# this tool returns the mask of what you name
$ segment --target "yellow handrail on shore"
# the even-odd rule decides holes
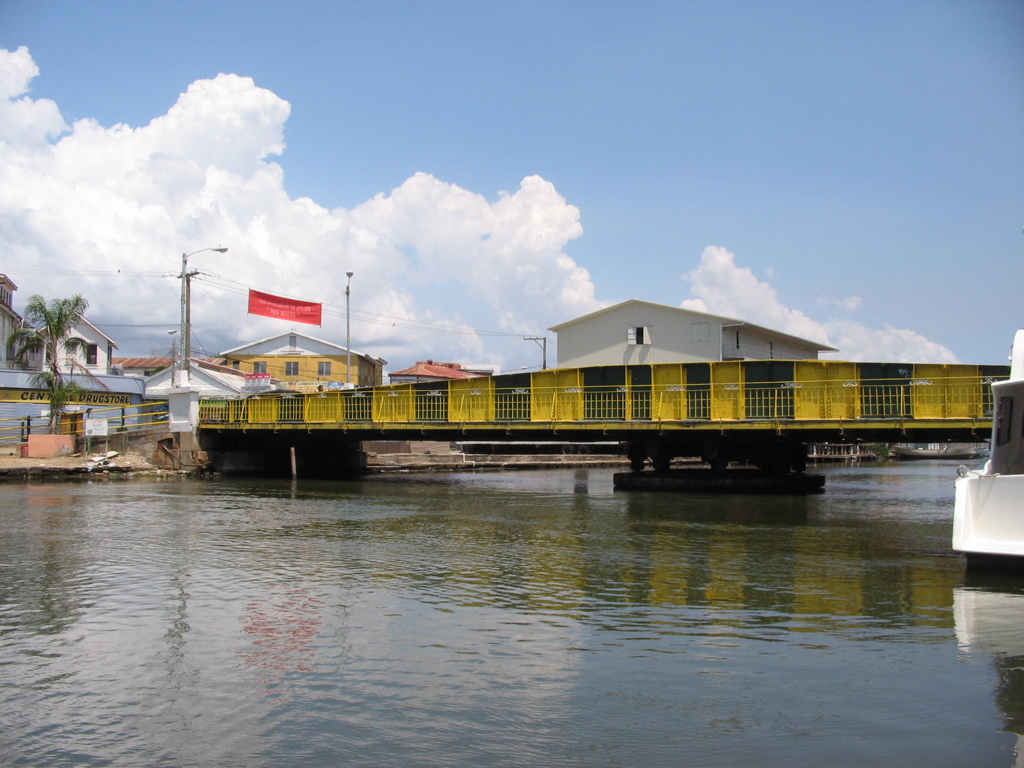
[[[137,405],[101,407],[91,408],[86,411],[76,411],[63,414],[61,432],[65,434],[85,435],[86,421],[106,421],[106,431],[110,434],[129,432],[148,427],[166,425],[168,420],[168,406],[166,401],[148,401]],[[0,444],[24,442],[30,434],[49,434],[49,416],[27,416],[0,419]]]

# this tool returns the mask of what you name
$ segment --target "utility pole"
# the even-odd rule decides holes
[[[182,262],[180,277],[181,281],[181,318],[179,342],[180,358],[178,362],[177,379],[177,385],[183,387],[190,387],[190,362],[191,348],[190,344],[191,330],[190,303],[190,287],[191,279],[198,271],[188,272],[188,258],[197,254],[208,251],[224,253],[229,249],[225,247],[211,247],[202,249],[189,253],[183,253],[181,258]]]
[[[346,273],[347,280],[345,292],[346,304],[346,382],[347,388],[353,387],[351,369],[351,342],[350,319],[350,291],[351,279],[354,274],[351,270]]]

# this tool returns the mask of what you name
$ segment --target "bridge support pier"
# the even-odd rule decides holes
[[[245,434],[200,431],[200,442],[214,470],[223,474],[275,477],[290,477],[292,473],[292,449],[294,449],[296,476],[303,479],[341,479],[361,476],[367,472],[366,454],[362,450],[360,441],[329,434],[325,436],[295,431],[280,433],[265,433],[249,432]]]
[[[633,472],[615,474],[615,488],[630,489],[736,493],[779,493],[802,494],[820,492],[825,479],[818,475],[806,475],[807,447],[802,443],[773,436],[769,439],[741,440],[721,437],[684,440],[661,439],[630,443],[626,450]],[[696,458],[708,465],[707,469],[669,469],[673,458]],[[730,463],[742,464],[745,468],[728,469]],[[652,466],[652,471],[642,471],[649,459]]]
[[[654,473],[668,473],[672,459],[680,458],[698,459],[709,466],[712,471],[724,472],[730,463],[746,464],[772,474],[803,473],[807,468],[807,446],[803,443],[783,438],[757,439],[746,440],[722,437],[683,439],[662,438],[628,443],[626,452],[633,472],[641,472],[649,460]]]

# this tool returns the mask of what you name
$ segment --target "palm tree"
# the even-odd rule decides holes
[[[73,356],[87,345],[85,340],[72,334],[77,324],[83,319],[88,303],[81,295],[76,294],[69,298],[51,300],[48,305],[41,295],[29,296],[25,310],[25,318],[32,326],[24,326],[12,332],[7,341],[8,345],[17,350],[18,359],[24,361],[28,355],[44,353],[43,369],[32,378],[32,385],[48,391],[50,405],[50,430],[52,434],[58,434],[60,416],[69,402],[76,399],[85,391],[64,373],[62,362],[67,362],[69,370],[74,364]]]

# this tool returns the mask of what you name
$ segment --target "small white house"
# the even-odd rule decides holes
[[[237,397],[241,395],[246,382],[245,374],[240,371],[199,358],[190,358],[189,375],[190,387],[197,389],[200,397]],[[172,380],[176,368],[170,364],[145,379],[146,400],[165,400],[174,388]]]
[[[84,317],[76,324],[72,335],[84,340],[85,346],[74,356],[74,364],[70,365],[61,364],[62,370],[71,369],[71,372],[80,373],[83,369],[94,375],[109,375],[114,373],[112,365],[113,351],[118,347],[113,340]]]
[[[73,383],[87,391],[82,399],[72,402],[66,410],[72,414],[106,406],[127,407],[142,404],[144,388],[143,381],[116,375],[111,362],[116,343],[84,317],[74,328],[71,335],[85,341],[85,347],[72,357],[59,359],[60,369]],[[49,402],[43,395],[34,377],[43,369],[43,353],[39,352],[22,361],[7,345],[6,340],[14,330],[24,326],[25,320],[12,309],[12,294],[18,287],[4,275],[0,274],[0,333],[2,337],[0,363],[0,418],[45,418],[49,411]]]
[[[740,320],[633,299],[551,327],[557,338],[557,366],[576,367],[607,365],[702,362],[755,359],[817,359],[820,352],[838,351],[833,347],[793,336]]]
[[[85,342],[74,354],[66,355],[62,347],[57,369],[63,374],[94,376],[118,375],[112,363],[114,350],[118,347],[116,343],[86,318],[81,318],[69,335]],[[30,355],[25,361],[14,354],[15,350],[6,347],[6,339],[15,328],[15,321],[20,325],[26,322],[12,312],[13,317],[4,316],[5,322],[0,322],[0,330],[10,327],[4,340],[5,354],[3,367],[31,371],[41,371],[44,365],[42,352]]]
[[[84,348],[70,358],[63,358],[58,361],[58,366],[62,373],[67,373],[103,376],[114,373],[111,362],[116,343],[87,319],[81,318],[70,335],[82,339],[85,343]],[[23,360],[18,357],[15,350],[8,346],[7,340],[14,331],[25,326],[26,322],[13,308],[13,295],[18,287],[5,275],[0,273],[0,368],[7,369],[37,371],[43,368],[43,353],[36,353]]]

